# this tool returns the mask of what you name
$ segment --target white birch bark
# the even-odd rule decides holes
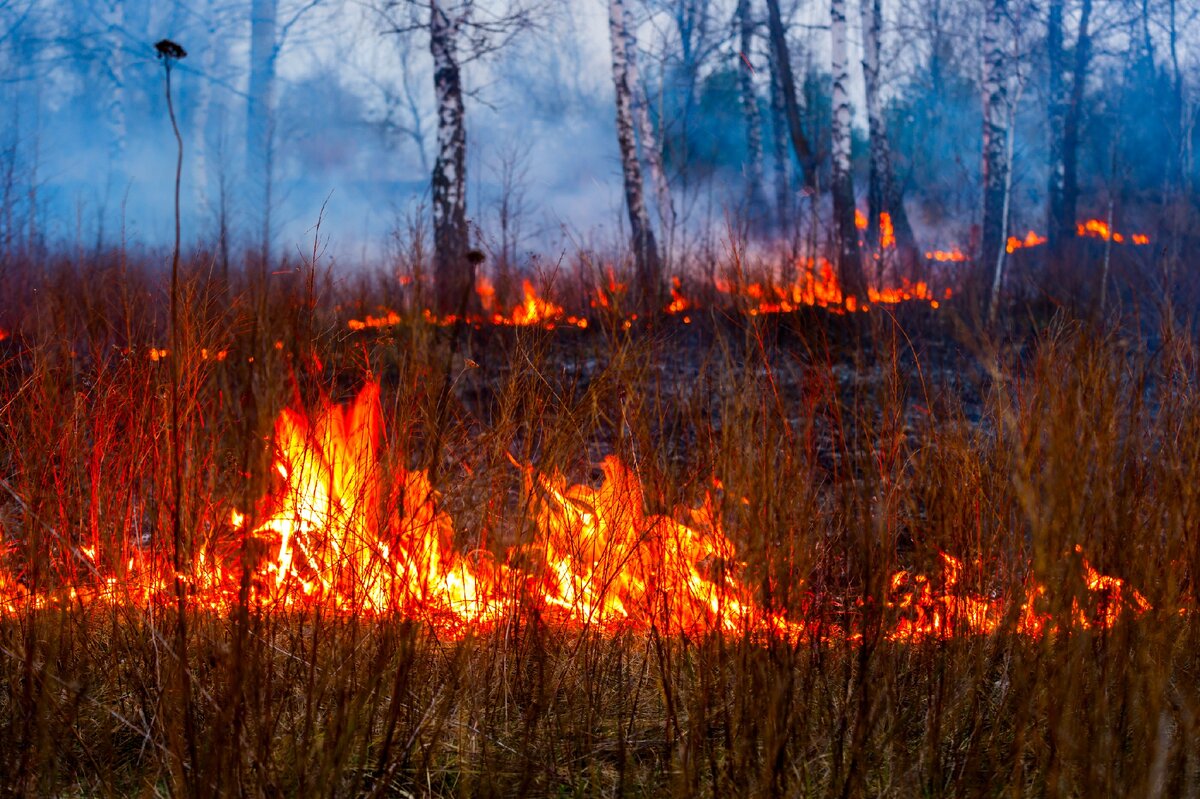
[[[855,214],[853,179],[851,168],[852,120],[849,93],[849,80],[846,13],[845,8],[846,0],[830,0],[832,96],[831,144],[832,188],[835,220],[838,234],[838,268],[843,291],[861,301],[865,299]]]
[[[981,0],[986,5],[981,46],[983,65],[981,86],[983,97],[983,145],[982,162],[983,208],[980,261],[986,286],[994,284],[1005,244],[1003,237],[1008,163],[1007,164],[1009,104],[1004,24],[1007,11],[1007,0]]]
[[[432,174],[432,196],[434,235],[434,275],[438,310],[442,313],[462,314],[475,309],[474,266],[467,259],[468,233],[466,219],[466,135],[461,78],[457,52],[458,27],[440,0],[430,0],[430,44],[434,67],[434,85],[437,108],[437,152]]]
[[[649,105],[646,89],[638,71],[636,34],[627,6],[623,10],[622,28],[625,48],[627,77],[631,95],[632,109],[641,145],[641,152],[647,166],[655,193],[655,199],[661,230],[670,240],[676,218],[669,184],[663,162],[661,145],[649,114]]]
[[[633,249],[636,261],[639,302],[648,308],[656,307],[661,288],[660,265],[656,242],[644,199],[642,174],[637,155],[632,93],[628,63],[628,41],[626,27],[626,13],[623,0],[609,0],[609,21],[615,100],[617,138],[621,156],[626,203],[630,224]]]

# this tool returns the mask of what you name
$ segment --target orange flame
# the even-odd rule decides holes
[[[500,564],[486,551],[465,555],[455,546],[455,527],[425,472],[405,469],[384,451],[379,386],[369,382],[351,404],[342,407],[325,401],[312,417],[294,408],[282,412],[275,423],[275,466],[280,482],[263,501],[256,519],[233,511],[231,525],[266,553],[251,564],[251,601],[285,611],[317,606],[345,614],[394,614],[421,621],[450,636],[489,626],[527,608],[565,626],[692,634],[710,631],[822,642],[861,639],[865,631],[856,621],[842,628],[811,618],[799,622],[757,600],[711,494],[697,507],[659,515],[647,511],[643,485],[636,472],[611,456],[602,462],[603,481],[596,487],[570,484],[559,474],[543,474],[523,465],[535,536]],[[1078,548],[1084,592],[1071,603],[1069,617],[1056,617],[1041,608],[1048,588],[1030,577],[1015,597],[966,589],[963,562],[943,552],[938,576],[903,569],[892,574],[883,599],[885,640],[900,641],[996,633],[1011,619],[1015,633],[1034,637],[1055,633],[1062,624],[1078,629],[1105,629],[1153,610],[1144,596],[1122,580],[1095,571]],[[224,569],[221,558],[202,550],[189,573],[181,575],[139,550],[126,560],[82,544],[73,551],[92,579],[90,587],[70,585],[59,594],[32,595],[9,573],[0,569],[0,614],[85,601],[146,604],[171,600],[178,582],[194,605],[223,612],[237,601],[242,577],[239,569]],[[818,597],[805,598],[806,608],[822,606]],[[119,563],[119,572],[105,573],[106,563]]]
[[[889,249],[896,247],[896,240],[892,220],[889,212],[880,212],[880,235],[881,233],[880,245],[882,249]]]

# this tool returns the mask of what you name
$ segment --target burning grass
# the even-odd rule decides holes
[[[477,794],[990,795],[997,792],[1184,795],[1200,783],[1195,579],[1200,572],[1200,410],[1194,341],[1167,327],[1151,342],[1060,320],[1008,344],[945,345],[951,301],[935,312],[919,290],[893,314],[830,314],[804,301],[775,313],[719,313],[674,286],[671,313],[639,322],[601,306],[586,326],[509,323],[523,313],[565,318],[565,308],[525,286],[523,303],[488,326],[430,324],[416,312],[351,330],[347,312],[310,294],[189,280],[179,352],[163,352],[151,281],[127,270],[93,293],[68,280],[16,291],[4,315],[0,458],[0,780],[16,793]],[[173,497],[167,390],[170,359],[179,359],[183,496]],[[177,553],[169,535],[177,506],[184,534]]]

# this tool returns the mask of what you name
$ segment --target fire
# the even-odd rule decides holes
[[[671,280],[671,285],[670,290],[671,296],[671,300],[665,309],[666,314],[677,314],[687,310],[693,307],[691,302],[682,294],[681,287],[681,280],[679,276],[673,276]]]
[[[323,601],[337,609],[378,613],[390,610],[458,622],[483,622],[498,615],[501,603],[495,599],[495,574],[482,575],[453,548],[453,523],[438,506],[439,498],[424,473],[396,466],[385,481],[378,454],[382,430],[377,384],[368,384],[349,408],[326,404],[311,422],[303,412],[287,409],[277,418],[275,469],[283,480],[283,489],[268,502],[274,509],[248,534],[270,545],[272,555],[258,572],[267,579],[267,596],[287,606],[303,600]],[[234,513],[232,524],[243,529],[246,516]]]
[[[364,319],[350,319],[347,324],[350,330],[355,331],[361,331],[367,329],[379,329],[394,326],[401,322],[401,317],[394,311],[388,309],[384,309],[384,313],[380,316],[367,315]]]
[[[952,250],[946,251],[941,250],[925,251],[925,259],[932,260],[938,262],[966,262],[970,258],[957,247]]]
[[[1102,220],[1092,218],[1076,224],[1076,233],[1078,237],[1089,237],[1120,244],[1125,242],[1127,236],[1111,229],[1109,224]],[[1136,246],[1144,246],[1150,244],[1150,239],[1148,235],[1140,233],[1130,235],[1131,242]]]
[[[1049,240],[1047,238],[1039,235],[1033,230],[1029,230],[1024,238],[1012,237],[1007,238],[1006,251],[1010,254],[1019,249],[1037,247],[1044,244]]]
[[[318,607],[340,614],[399,617],[421,621],[440,634],[451,637],[492,626],[518,613],[533,612],[563,627],[682,634],[721,632],[821,643],[859,640],[865,631],[852,615],[842,626],[814,618],[810,610],[838,606],[837,600],[808,595],[802,599],[806,619],[796,620],[760,601],[725,527],[719,502],[709,493],[699,505],[661,514],[648,511],[645,486],[636,471],[614,457],[604,458],[600,485],[571,484],[562,476],[515,462],[525,478],[532,537],[499,560],[485,550],[465,554],[456,543],[456,529],[427,473],[406,468],[398,454],[385,449],[379,386],[371,382],[345,407],[325,400],[311,416],[298,409],[284,409],[275,422],[275,484],[256,511],[230,512],[230,528],[244,538],[239,550],[258,553],[236,569],[222,565],[231,559],[203,549],[184,575],[136,547],[132,557],[109,558],[93,544],[74,549],[84,580],[55,593],[33,595],[10,573],[0,568],[0,613],[86,602],[150,604],[172,601],[179,580],[193,606],[226,613],[239,599],[244,569],[249,570],[249,602],[285,613]],[[1153,609],[1144,596],[1122,580],[1096,571],[1077,548],[1083,589],[1066,616],[1045,610],[1050,589],[1030,575],[1015,593],[969,590],[964,561],[940,552],[941,572],[931,575],[905,569],[891,574],[883,600],[884,639],[900,642],[992,634],[1005,629],[1030,637],[1052,635],[1061,629],[1110,629],[1124,617],[1140,617]]]
[[[855,208],[855,227],[859,230],[866,230],[869,223],[866,215],[859,210]]]
[[[570,619],[582,624],[607,626],[630,623],[636,628],[687,631],[717,629],[733,632],[764,626],[781,631],[789,625],[779,615],[762,612],[750,597],[750,590],[733,576],[737,566],[733,544],[725,535],[710,496],[700,508],[686,511],[678,518],[646,513],[641,485],[633,471],[611,456],[602,462],[604,480],[598,488],[568,484],[560,477],[531,474],[537,526],[543,537],[537,544],[547,568],[543,583],[546,604],[564,610]]]
[[[894,248],[896,244],[894,229],[890,213],[886,212],[880,212],[880,235],[881,233],[880,245],[882,249],[887,249]]]
[[[832,264],[827,260],[816,261],[809,259],[799,270],[799,277],[787,284],[772,284],[760,282],[741,283],[721,278],[716,278],[715,287],[718,292],[740,298],[749,304],[748,312],[752,317],[762,314],[789,313],[804,307],[821,307],[839,313],[869,310],[870,304],[894,304],[910,301],[928,302],[933,307],[939,307],[934,292],[926,282],[902,279],[892,286],[868,286],[866,304],[852,295],[844,295]],[[944,296],[948,299],[951,293],[948,289]]]

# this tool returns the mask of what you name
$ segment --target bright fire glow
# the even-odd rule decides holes
[[[345,407],[325,401],[311,416],[293,408],[282,412],[275,423],[275,485],[254,511],[231,513],[231,529],[244,538],[240,551],[260,553],[246,562],[252,604],[289,613],[320,607],[336,613],[398,616],[421,621],[448,637],[488,627],[524,610],[566,627],[695,634],[710,631],[813,641],[857,640],[863,634],[856,621],[821,623],[808,610],[801,621],[763,604],[731,538],[725,531],[720,502],[709,494],[699,506],[659,515],[648,511],[644,484],[635,471],[612,456],[602,462],[603,480],[596,486],[569,483],[564,477],[522,465],[532,529],[528,542],[510,548],[504,561],[481,549],[464,555],[452,521],[425,472],[410,470],[384,447],[379,387],[371,382]],[[891,575],[883,601],[886,640],[911,641],[960,635],[989,635],[1005,628],[1034,638],[1063,628],[1104,629],[1152,610],[1144,595],[1121,580],[1096,571],[1077,548],[1082,588],[1064,615],[1048,609],[1049,587],[1028,576],[1022,587],[1008,593],[967,588],[965,563],[943,552],[938,575],[900,570]],[[244,568],[208,550],[201,550],[187,574],[177,575],[149,552],[133,547],[130,558],[92,544],[75,547],[77,581],[56,592],[31,593],[13,574],[0,569],[0,613],[84,602],[150,604],[171,601],[179,583],[192,606],[226,613],[238,600]],[[805,608],[822,608],[821,597],[807,597]],[[988,577],[980,565],[971,575],[977,582]]]

